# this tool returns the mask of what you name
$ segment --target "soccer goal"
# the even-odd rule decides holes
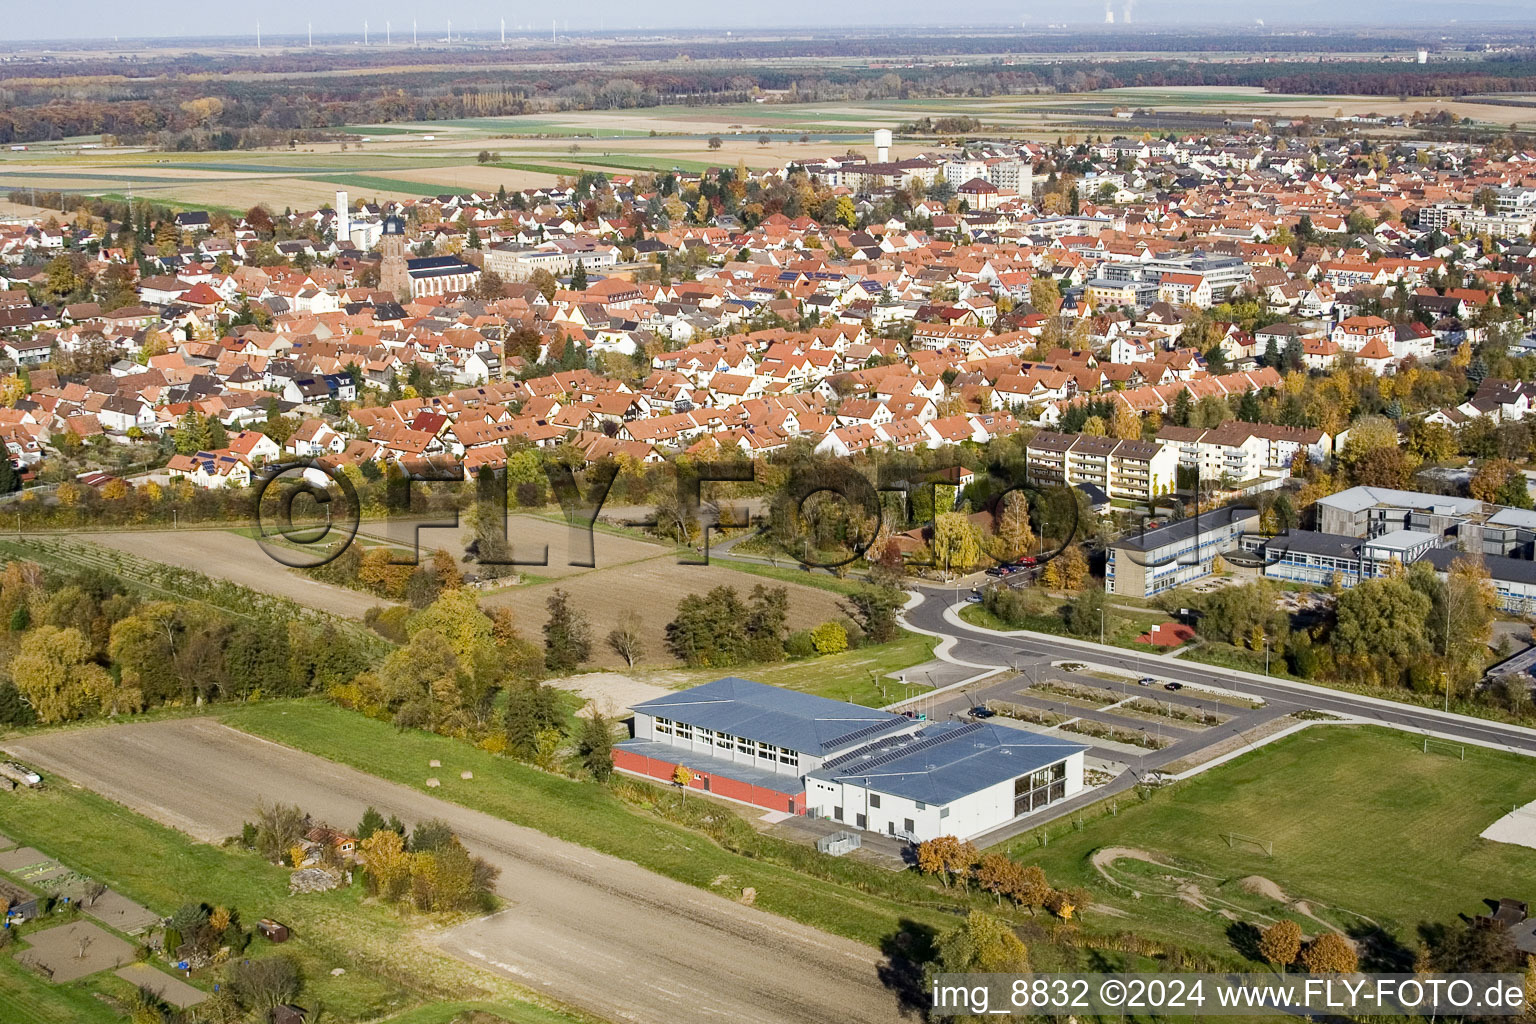
[[[1269,857],[1273,857],[1273,841],[1259,837],[1235,832],[1225,832],[1220,835],[1230,848],[1256,848]]]
[[[1427,753],[1438,753],[1465,761],[1466,751],[1465,745],[1446,740],[1425,736],[1422,743],[1422,752]]]

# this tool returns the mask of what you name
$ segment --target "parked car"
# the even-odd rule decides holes
[[[1149,676],[1145,676],[1138,679],[1138,684],[1142,686],[1151,686],[1156,684],[1156,678]]]
[[[982,594],[977,590],[974,589],[969,592],[966,599],[968,603],[980,603],[984,600]]]
[[[1183,689],[1184,684],[1177,682],[1169,682],[1164,685],[1165,690],[1174,691]]]
[[[1010,571],[1007,567],[1001,566],[996,566],[985,569],[985,575],[995,578],[1001,578],[1007,576]]]
[[[969,712],[970,717],[974,719],[984,719],[996,716],[994,712],[983,705],[979,705],[971,708]]]

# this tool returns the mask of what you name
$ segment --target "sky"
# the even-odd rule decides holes
[[[303,35],[311,22],[316,34],[346,33],[361,41],[365,17],[372,43],[382,42],[390,21],[395,44],[408,40],[414,16],[421,41],[444,38],[451,20],[454,33],[499,31],[499,19],[506,18],[509,34],[535,33],[547,39],[551,29],[551,4],[486,0],[270,0],[250,5],[184,0],[51,0],[11,6],[0,40],[62,40],[194,36],[255,37],[258,16],[264,40]],[[1343,5],[1323,0],[1133,0],[1132,25],[1252,24],[1261,19],[1269,25],[1378,25],[1432,29],[1494,22],[1536,27],[1536,5],[1526,0],[1361,0]],[[714,0],[581,0],[556,6],[560,29],[577,33],[601,30],[762,28],[776,25],[838,27],[826,21],[828,6],[818,0],[774,0],[770,3],[724,5]],[[962,23],[947,20],[943,25],[1042,26],[1051,21],[1101,26],[1105,21],[1106,0],[970,0]],[[953,8],[926,0],[847,0],[836,7],[839,22],[864,28],[934,26],[936,15],[952,16]],[[1111,0],[1117,23],[1123,23],[1127,0]]]

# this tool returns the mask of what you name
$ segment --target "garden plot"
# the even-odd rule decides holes
[[[101,971],[119,967],[133,962],[134,952],[130,944],[91,922],[76,921],[72,923],[26,934],[30,948],[16,955],[16,960],[38,971],[55,984],[67,983]]]
[[[108,888],[94,900],[83,902],[82,907],[85,913],[100,922],[124,934],[137,935],[157,925],[161,921],[160,915]]]
[[[121,968],[114,972],[116,976],[139,988],[153,993],[161,1000],[179,1009],[185,1009],[203,1002],[209,998],[209,994],[146,964],[138,963]]]

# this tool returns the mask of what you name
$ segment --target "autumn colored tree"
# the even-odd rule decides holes
[[[411,885],[412,855],[406,851],[404,837],[390,829],[380,829],[359,843],[359,848],[367,868],[370,888],[381,897],[392,902],[402,898]]]
[[[998,510],[996,529],[997,549],[993,554],[1001,560],[1014,561],[1027,555],[1035,541],[1030,521],[1028,500],[1021,491],[1013,490],[1005,494]]]
[[[938,875],[947,889],[952,878],[959,878],[966,874],[979,859],[979,854],[973,844],[960,841],[956,836],[941,836],[920,843],[917,852],[917,865],[924,874]]]
[[[1300,927],[1293,920],[1281,919],[1261,931],[1258,943],[1258,951],[1265,961],[1282,970],[1287,966],[1295,962],[1302,944],[1302,933]]]
[[[1300,961],[1308,973],[1353,973],[1359,968],[1358,956],[1354,948],[1345,938],[1328,930],[1309,943],[1301,952]]]
[[[1142,418],[1123,402],[1117,402],[1108,428],[1109,436],[1120,439],[1133,440],[1142,438]]]
[[[999,905],[1005,896],[1010,897],[1023,886],[1023,867],[1006,856],[996,853],[988,853],[981,857],[976,868],[977,884],[985,891],[992,893]]]
[[[980,534],[976,527],[964,513],[948,512],[938,516],[934,521],[932,547],[935,564],[946,570],[968,570],[976,564],[982,553]]]
[[[1028,949],[1005,922],[979,911],[971,911],[963,924],[939,937],[933,969],[935,973],[1019,973],[1029,970]]]
[[[1469,492],[1472,497],[1480,501],[1497,502],[1498,494],[1512,474],[1519,475],[1518,467],[1510,460],[1506,458],[1487,459],[1481,464],[1469,482]]]
[[[39,721],[50,724],[79,718],[99,707],[103,696],[112,689],[112,680],[104,668],[90,660],[91,646],[79,629],[42,625],[24,634],[19,650],[10,664],[10,674],[17,688],[31,705]]]

